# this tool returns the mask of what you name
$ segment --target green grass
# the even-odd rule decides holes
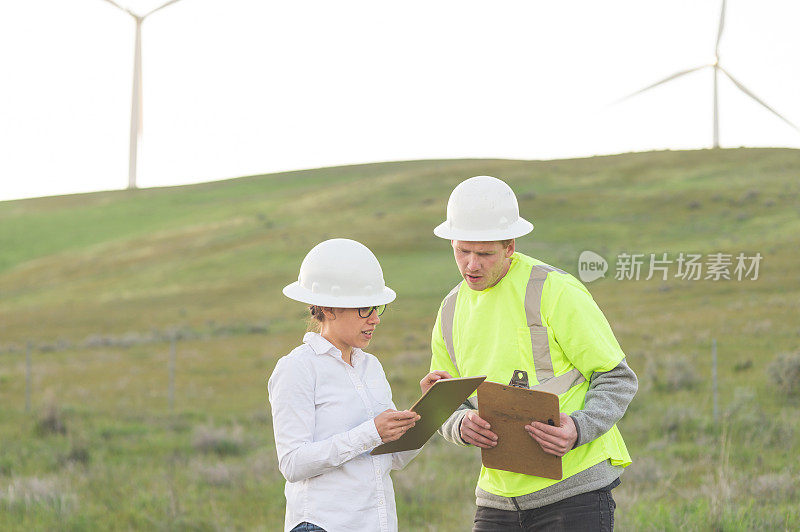
[[[459,278],[447,243],[432,236],[432,228],[442,220],[449,192],[464,178],[485,173],[506,179],[518,194],[522,214],[537,226],[532,234],[517,240],[519,250],[576,274],[579,252],[590,248],[612,262],[618,253],[762,253],[758,281],[616,281],[613,273],[587,286],[605,313],[640,380],[640,390],[620,426],[634,460],[614,494],[618,503],[617,524],[620,530],[800,529],[798,473],[800,399],[773,381],[767,368],[781,355],[800,352],[800,280],[797,273],[800,220],[800,152],[785,148],[644,153],[559,161],[461,160],[386,163],[257,176],[201,185],[0,202],[0,530],[279,529],[283,518],[283,480],[277,469],[265,383],[277,359],[298,344],[304,330],[303,307],[281,296],[280,289],[295,278],[304,253],[324,238],[347,237],[362,241],[379,256],[388,284],[399,293],[369,349],[381,358],[400,407],[417,398],[417,381],[428,370],[430,329],[440,300]],[[472,449],[454,448],[436,436],[406,470],[394,473],[401,530],[469,530],[480,456]],[[717,339],[719,362],[719,420],[712,421],[711,340]],[[174,412],[168,409],[169,336],[178,333]],[[25,343],[32,342],[32,412],[25,413]],[[65,428],[53,432],[53,418]]]

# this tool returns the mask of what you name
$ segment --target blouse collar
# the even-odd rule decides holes
[[[341,351],[321,335],[315,332],[307,332],[303,338],[303,342],[311,347],[314,352],[318,355],[328,354],[337,358],[342,359],[342,355]],[[351,360],[354,365],[363,358],[364,354],[360,348],[353,347],[351,356]]]

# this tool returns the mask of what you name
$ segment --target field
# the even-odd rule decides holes
[[[800,151],[783,148],[645,153],[560,161],[463,160],[394,162],[258,176],[199,185],[0,202],[0,530],[280,530],[284,515],[283,479],[277,469],[265,383],[276,361],[299,343],[305,328],[304,307],[281,296],[280,289],[296,278],[301,259],[313,245],[329,237],[351,237],[369,246],[381,261],[387,283],[398,292],[369,349],[382,360],[399,406],[407,406],[418,394],[417,380],[428,371],[430,331],[440,300],[459,279],[448,243],[431,235],[444,216],[448,194],[463,178],[487,173],[504,179],[516,190],[522,214],[536,225],[532,234],[517,240],[517,249],[577,275],[579,253],[592,249],[610,262],[606,278],[586,284],[605,313],[641,382],[639,392],[619,425],[634,460],[616,491],[618,530],[791,530],[799,528],[800,380],[800,250]],[[475,449],[455,448],[436,435],[412,464],[394,474],[401,531],[471,529],[479,456]],[[621,254],[730,255],[762,256],[757,279],[688,280],[676,277],[677,264],[671,263],[668,278],[629,280],[615,280],[614,260]],[[714,419],[711,341],[717,342],[718,416]],[[175,339],[174,406],[170,408],[170,348]],[[30,353],[30,411],[26,411],[26,353]]]

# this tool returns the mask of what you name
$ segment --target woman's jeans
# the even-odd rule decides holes
[[[528,531],[566,531],[609,532],[613,530],[616,505],[610,491],[619,484],[619,479],[607,486],[598,490],[573,496],[543,507],[526,510],[502,510],[478,506],[475,517],[473,532]]]
[[[302,522],[295,527],[289,532],[325,532],[325,530],[311,523],[307,522]]]

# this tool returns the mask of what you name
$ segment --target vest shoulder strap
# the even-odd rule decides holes
[[[446,348],[450,358],[454,366],[460,375],[460,371],[457,364],[453,344],[453,331],[456,303],[459,291],[463,281],[452,289],[443,301],[441,309],[441,331]]]

